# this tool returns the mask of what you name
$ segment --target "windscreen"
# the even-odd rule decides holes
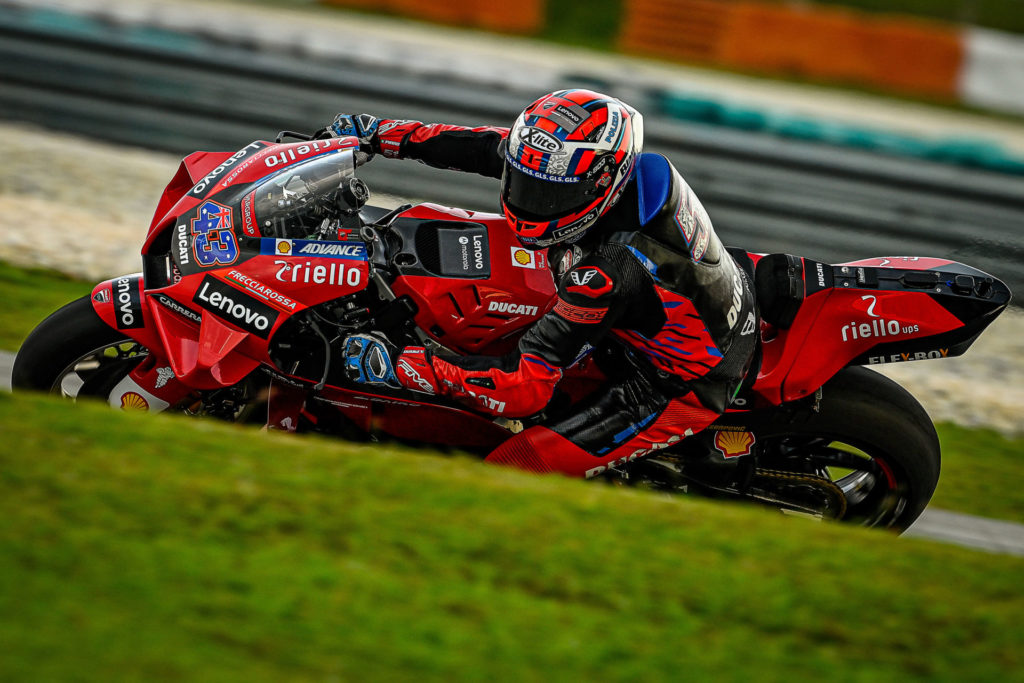
[[[261,183],[246,199],[251,201],[256,225],[261,236],[298,239],[316,238],[323,222],[336,216],[339,208],[339,187],[354,175],[354,157],[350,149],[324,155],[286,168]]]

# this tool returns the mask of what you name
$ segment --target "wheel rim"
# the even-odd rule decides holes
[[[59,372],[50,388],[50,393],[74,401],[81,397],[88,396],[105,398],[114,385],[146,358],[150,354],[146,348],[131,339],[123,339],[96,348],[78,357]]]
[[[866,444],[825,436],[803,437],[787,436],[768,440],[763,444],[764,452],[773,462],[772,466],[807,471],[808,466],[813,473],[828,479],[841,489],[847,504],[842,520],[872,527],[887,527],[895,524],[910,500],[909,479],[893,464],[894,460],[878,448]]]

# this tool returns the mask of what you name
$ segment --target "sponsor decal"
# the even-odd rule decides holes
[[[486,277],[490,275],[490,264],[486,234],[484,228],[474,228],[469,230],[439,229],[438,233],[440,244],[440,268],[442,275],[453,276]]]
[[[933,350],[902,353],[898,353],[880,356],[868,356],[868,364],[879,364],[915,361],[929,359],[947,358],[949,353],[949,348],[942,348]]]
[[[745,431],[733,431],[716,431],[714,438],[714,447],[726,458],[732,458],[750,454],[752,447],[756,440],[755,436],[751,432]]]
[[[325,284],[339,286],[359,287],[362,283],[362,270],[357,266],[347,266],[342,263],[330,262],[326,264],[319,263],[315,264],[309,261],[301,263],[294,263],[282,260],[275,260],[274,264],[278,267],[274,277],[280,282]]]
[[[620,121],[620,115],[618,111],[612,111],[607,133],[604,139],[604,143],[611,143],[618,132]]]
[[[253,205],[255,190],[244,197],[241,204],[242,212],[242,230],[247,236],[254,237],[259,237],[259,231],[254,219],[253,210]]]
[[[511,246],[511,257],[512,265],[516,267],[532,269],[542,269],[546,268],[545,258],[543,252],[538,252],[525,249],[521,247]]]
[[[402,358],[397,362],[397,369],[400,375],[403,376],[418,387],[420,391],[430,394],[436,394],[433,385],[416,370],[406,359]]]
[[[710,230],[703,223],[699,223],[696,236],[691,254],[694,261],[701,261],[706,252],[710,239]]]
[[[232,227],[232,212],[231,208],[208,199],[199,208],[199,215],[191,220],[191,227],[193,254],[198,265],[206,267],[232,265],[239,257],[239,248]]]
[[[556,107],[548,112],[548,117],[562,128],[569,132],[574,131],[584,121],[591,115],[586,109],[574,104],[567,106],[559,103]]]
[[[120,406],[122,410],[128,410],[149,411],[149,404],[145,397],[138,393],[134,392],[125,392],[120,398]]]
[[[575,286],[582,286],[588,283],[597,273],[597,269],[589,269],[582,271],[575,271],[571,273],[571,280]]]
[[[681,196],[678,208],[674,216],[674,220],[687,245],[691,245],[696,223],[694,217],[690,211],[686,201],[690,194],[684,192]]]
[[[741,336],[745,336],[749,335],[753,333],[756,327],[756,319],[753,312],[749,312],[746,321],[745,321],[740,333]]]
[[[157,375],[157,379],[155,383],[155,388],[159,389],[165,386],[169,381],[175,377],[173,370],[169,367],[156,368]]]
[[[390,120],[380,124],[377,130],[378,137],[397,127],[412,123],[419,123],[411,120]]]
[[[105,288],[98,291],[93,295],[93,299],[95,302],[105,304],[111,302],[111,292],[109,288]]]
[[[519,139],[527,146],[545,153],[556,154],[563,152],[563,144],[559,139],[550,133],[542,129],[535,127],[524,127],[519,134]]]
[[[503,413],[506,407],[506,402],[500,401],[490,397],[470,391],[467,391],[469,395],[480,402],[485,408],[499,414]]]
[[[537,306],[518,304],[511,302],[505,302],[491,301],[488,306],[488,312],[506,313],[516,315],[536,316],[539,310]]]
[[[830,264],[813,261],[809,259],[803,259],[803,263],[805,284],[805,293],[807,296],[833,287],[834,283],[832,268]]]
[[[110,392],[107,399],[108,404],[114,408],[120,408],[124,410],[140,410],[158,412],[167,408],[169,404],[140,386],[128,375],[123,378]]]
[[[198,290],[193,298],[193,302],[224,320],[264,339],[269,338],[270,333],[280,314],[272,307],[207,274],[202,281]]]
[[[229,280],[239,283],[248,291],[256,295],[274,305],[283,309],[293,311],[296,309],[297,303],[274,289],[247,275],[236,270],[231,270],[228,274]]]
[[[163,294],[157,294],[154,298],[162,305],[168,308],[178,314],[200,325],[202,321],[201,314],[198,313]]]
[[[289,147],[278,153],[264,157],[264,163],[267,168],[274,168],[279,165],[286,165],[293,162],[328,151],[334,146],[344,149],[349,145],[343,137],[325,140],[316,140]]]
[[[898,320],[884,318],[874,312],[877,301],[876,295],[865,295],[860,298],[869,302],[866,313],[873,319],[868,322],[851,321],[841,328],[841,336],[843,342],[880,337],[898,336],[916,333],[920,330],[918,325],[904,323]]]
[[[608,470],[629,463],[657,451],[668,447],[680,441],[684,438],[693,435],[693,430],[689,428],[681,435],[674,435],[670,437],[664,442],[652,443],[647,447],[635,450],[628,455],[617,458],[604,465],[597,466],[586,471],[585,478],[591,478]]]
[[[189,254],[189,230],[187,224],[179,224],[176,228],[176,234],[178,263],[181,265],[186,265],[190,263]]]
[[[676,224],[688,247],[691,247],[691,255],[695,261],[700,261],[703,257],[707,248],[713,230],[711,220],[702,204],[686,183],[681,180],[681,190],[679,202],[674,218]]]
[[[732,291],[730,308],[727,313],[726,320],[728,326],[731,330],[737,324],[740,313],[742,309],[742,297],[743,289],[741,277],[738,268],[730,263]],[[750,332],[741,332],[741,336]]]
[[[510,165],[522,172],[533,177],[543,180],[560,183],[576,183],[580,182],[579,176],[567,176],[553,175],[534,170],[520,163],[506,150],[506,159]]]
[[[321,258],[355,260],[367,260],[367,252],[365,244],[361,242],[344,242],[279,239],[262,239],[260,245],[260,255],[289,256],[301,256]]]
[[[597,298],[611,291],[614,285],[613,281],[600,269],[595,267],[585,267],[574,270],[569,273],[569,280],[572,284],[567,284],[565,288],[567,292],[576,293],[592,298]]]
[[[204,197],[217,178],[233,166],[240,160],[244,158],[254,151],[261,149],[266,146],[263,142],[253,142],[234,154],[211,171],[203,178],[190,190],[190,194],[197,197]]]
[[[564,253],[559,264],[558,273],[561,276],[567,272],[577,263],[582,259],[582,250],[577,246],[573,245]]]
[[[605,316],[608,310],[607,307],[603,308],[586,308],[574,306],[559,298],[553,310],[557,314],[570,322],[585,324],[590,324],[599,323]]]
[[[294,255],[311,256],[326,258],[366,259],[366,246],[362,243],[352,244],[342,244],[330,242],[309,242],[296,245]]]
[[[559,241],[568,238],[588,227],[590,223],[597,219],[599,213],[595,210],[589,212],[580,219],[562,228],[556,230],[552,232],[552,240]]]
[[[116,317],[116,324],[118,329],[135,329],[144,327],[144,323],[141,306],[141,301],[138,284],[140,276],[127,276],[115,280],[113,286],[113,293]]]

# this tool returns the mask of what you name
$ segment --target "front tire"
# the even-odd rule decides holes
[[[148,351],[138,343],[108,326],[95,312],[88,295],[66,305],[49,316],[32,331],[22,345],[15,360],[12,375],[12,387],[15,391],[22,390],[45,392],[73,399],[86,396],[104,397],[114,385],[148,356]]]

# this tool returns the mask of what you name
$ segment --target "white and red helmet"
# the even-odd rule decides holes
[[[614,205],[631,176],[642,147],[643,132],[642,117],[637,111],[617,99],[585,89],[570,89],[546,95],[525,109],[509,132],[506,144],[501,199],[504,213],[523,245],[539,248],[577,239]]]

